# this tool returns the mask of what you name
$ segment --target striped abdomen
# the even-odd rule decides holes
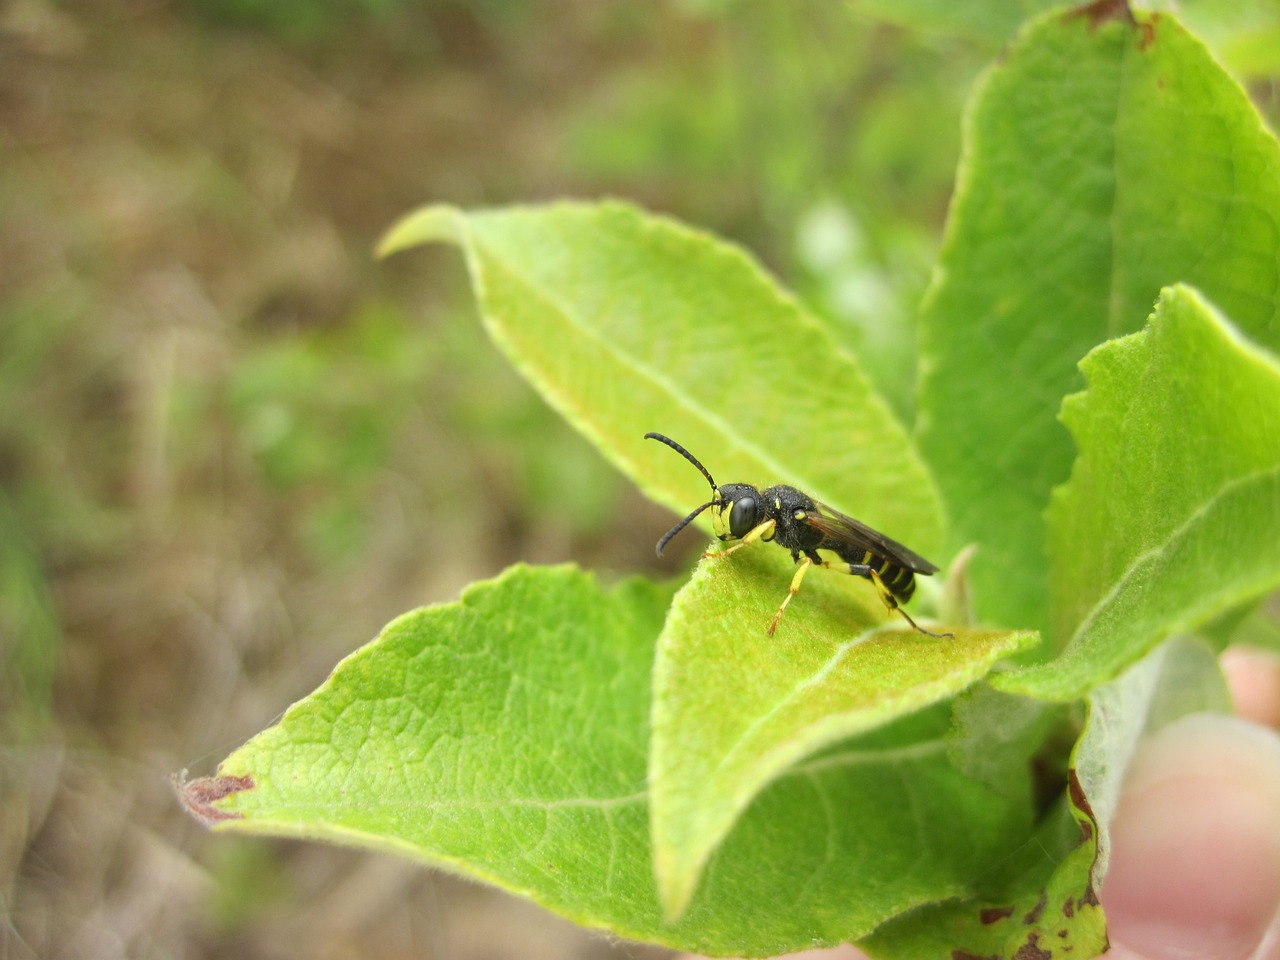
[[[900,602],[905,603],[913,596],[915,588],[915,577],[913,571],[905,567],[886,561],[878,571],[885,585]],[[870,560],[869,565],[875,566]]]
[[[916,589],[914,570],[869,551],[846,550],[838,551],[842,560],[850,566],[849,573],[871,579],[862,568],[874,569],[884,584],[897,600],[903,603],[909,601]]]

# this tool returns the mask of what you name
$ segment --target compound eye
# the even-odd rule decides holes
[[[731,511],[729,525],[731,535],[735,538],[740,539],[750,532],[756,524],[757,504],[756,500],[750,496],[744,496],[734,501]]]

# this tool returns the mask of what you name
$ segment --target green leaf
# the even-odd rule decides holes
[[[558,411],[655,500],[682,514],[707,497],[704,483],[683,459],[641,439],[650,430],[669,434],[700,457],[720,482],[787,482],[901,540],[926,556],[942,542],[942,521],[936,492],[906,433],[850,356],[743,251],[666,219],[646,215],[627,205],[562,203],[539,208],[516,208],[467,214],[449,207],[430,207],[409,216],[389,232],[380,249],[385,254],[433,240],[449,240],[464,249],[485,326],[509,359]]]
[[[654,679],[653,739],[650,767],[655,868],[667,913],[678,917],[693,895],[704,864],[754,798],[765,787],[801,759],[840,740],[874,729],[961,691],[987,673],[995,661],[1034,643],[1034,634],[960,629],[953,640],[925,636],[899,621],[902,629],[876,630],[883,611],[869,583],[812,571],[772,638],[764,633],[795,569],[785,551],[758,549],[704,562],[676,599],[659,643]],[[910,751],[939,749],[940,743],[911,744]],[[887,758],[869,753],[864,762],[883,766]]]
[[[1050,489],[1067,477],[1072,456],[1069,437],[1054,419],[1062,397],[1080,386],[1075,363],[1102,340],[1138,330],[1162,286],[1182,280],[1196,284],[1252,336],[1273,347],[1280,344],[1280,233],[1280,153],[1239,86],[1225,74],[1200,44],[1167,15],[1129,19],[1121,3],[1042,19],[1026,32],[982,82],[966,119],[965,149],[940,264],[923,312],[919,440],[942,488],[953,531],[953,548],[974,541],[980,546],[971,568],[977,612],[985,621],[1044,629],[1048,623],[1048,565],[1042,515]]]
[[[1213,652],[1205,643],[1187,638],[1176,638],[1160,646],[1113,681],[1094,690],[1088,698],[1088,720],[1071,758],[1081,795],[1085,796],[1097,831],[1098,853],[1091,880],[1096,888],[1103,882],[1110,855],[1109,825],[1114,814],[1126,770],[1141,738],[1188,714],[1207,711],[1231,713],[1231,698]]]
[[[1088,879],[1094,856],[1094,844],[1084,837],[1076,821],[1064,812],[1050,823],[1044,835],[1030,840],[1027,849],[1039,852],[1042,881],[1026,887],[1027,892],[1000,899],[981,901],[963,900],[925,906],[885,925],[859,944],[870,956],[887,960],[936,960],[943,957],[959,960],[1071,960],[1098,956],[1108,948],[1104,916]],[[1055,865],[1050,863],[1044,852],[1065,847]],[[1053,834],[1071,834],[1072,842],[1065,842]]]
[[[1008,689],[1050,699],[1068,700],[1113,677],[1171,634],[1201,627],[1229,609],[1258,598],[1280,583],[1280,363],[1245,340],[1194,291],[1181,285],[1165,290],[1146,331],[1098,347],[1081,365],[1090,388],[1064,402],[1062,416],[1081,450],[1069,482],[1056,491],[1048,516],[1053,572],[1055,632],[1071,639],[1057,660],[999,678]]]
[[[1280,8],[1271,0],[1239,0],[1226,5],[1216,0],[1182,0],[1174,5],[1165,0],[1164,6],[1173,6],[1190,29],[1210,46],[1229,69],[1242,77],[1264,79],[1280,71]]]
[[[917,904],[966,892],[974,865],[987,862],[1007,837],[999,798],[949,765],[942,737],[949,723],[946,710],[923,713],[797,764],[763,791],[709,864],[706,880],[682,920],[667,924],[659,906],[649,839],[647,772],[649,681],[654,644],[671,591],[632,579],[605,592],[575,568],[513,568],[494,581],[472,586],[458,602],[408,613],[390,624],[376,641],[344,660],[325,684],[226,760],[215,777],[184,785],[191,809],[221,830],[326,840],[394,853],[467,874],[529,898],[579,923],[619,935],[719,955],[760,956],[863,937],[886,918]]]
[[[1162,646],[1115,681],[1094,691],[1088,699],[1088,718],[1084,732],[1071,754],[1068,797],[986,881],[986,896],[926,906],[891,921],[861,944],[872,956],[903,960],[931,960],[944,956],[1010,960],[1076,960],[1101,954],[1107,947],[1105,920],[1096,895],[1105,876],[1109,847],[1108,829],[1127,765],[1141,738],[1186,714],[1206,710],[1229,710],[1229,696],[1212,650],[1200,642],[1179,639]],[[1008,754],[998,746],[1003,735],[993,730],[988,734],[990,751]],[[989,701],[978,712],[995,705],[997,693],[979,693],[978,701]],[[1034,743],[1034,737],[1013,753],[1026,757],[1025,747]],[[1022,714],[1033,708],[1022,700]],[[970,706],[964,711],[972,718],[976,710]]]
[[[1018,800],[1029,810],[1043,805],[1044,784],[1036,781],[1062,778],[1066,755],[1060,731],[1066,729],[1073,742],[1075,732],[1069,729],[1064,707],[1003,692],[984,682],[974,685],[957,698],[953,706],[952,728],[948,735],[948,755],[958,769],[1002,794]],[[1061,769],[1052,753],[1055,749],[1061,754]]]
[[[986,682],[970,687],[953,705],[953,725],[947,736],[949,754],[957,768],[1015,802],[1022,820],[1008,819],[1007,855],[976,877],[970,895],[920,907],[886,923],[860,945],[873,956],[894,960],[932,960],[937,957],[996,958],[1057,957],[1094,957],[1106,948],[1105,925],[1091,879],[1096,852],[1096,829],[1086,804],[1075,806],[1061,788],[1069,781],[1068,754],[1078,732],[1067,708],[1001,692]]]
[[[603,592],[591,577],[569,567],[545,569],[516,566],[494,581],[470,586],[458,602],[409,612],[389,624],[378,639],[345,659],[318,690],[289,709],[278,724],[255,737],[219,766],[220,778],[251,777],[254,787],[236,792],[219,805],[222,829],[326,839],[409,855],[498,883],[589,922],[600,900],[627,902],[652,887],[647,864],[645,766],[649,676],[653,642],[672,592],[635,579]],[[635,849],[620,857],[618,842]]]

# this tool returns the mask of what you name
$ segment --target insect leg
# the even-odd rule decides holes
[[[890,614],[895,610],[901,610],[898,601],[884,583],[877,570],[866,563],[857,564],[845,562],[835,562],[821,558],[818,563],[830,571],[858,576],[872,581],[882,602]],[[909,621],[912,619],[903,612]]]
[[[877,570],[868,564],[856,564],[844,562],[836,562],[820,558],[815,562],[833,572],[850,574],[871,580],[882,602],[890,614],[896,610],[918,631],[927,635],[940,638],[955,638],[953,633],[938,634],[920,627],[906,611],[886,585]]]
[[[802,581],[808,569],[812,566],[814,561],[806,555],[799,563],[798,568],[791,582],[788,594],[776,612],[767,629],[767,634],[772,636],[784,611],[791,600],[798,592]]]
[[[760,524],[747,533],[738,543],[722,551],[708,551],[703,554],[703,558],[710,559],[725,557],[737,550],[750,544],[763,537],[768,540],[777,525],[775,519],[769,519]]]
[[[876,570],[868,567],[869,576],[873,582],[882,601],[890,612],[897,610],[911,625],[917,631],[936,638],[954,638],[954,634],[950,633],[941,634],[930,631],[919,626],[914,620],[899,604],[896,599],[886,586]]]

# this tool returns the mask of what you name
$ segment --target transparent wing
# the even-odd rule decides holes
[[[927,575],[937,572],[939,568],[903,545],[882,534],[857,520],[819,503],[817,511],[810,511],[803,522],[818,530],[828,537],[862,551],[869,551],[911,571]]]

